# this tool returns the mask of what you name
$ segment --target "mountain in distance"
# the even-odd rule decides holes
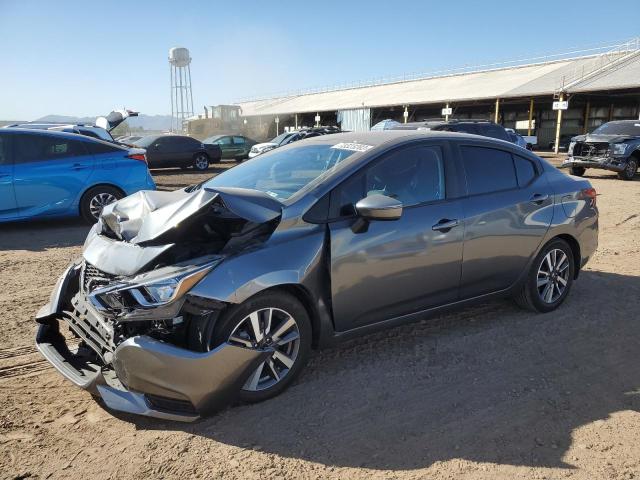
[[[159,131],[169,130],[171,127],[171,115],[149,115],[141,114],[137,117],[132,117],[127,120],[127,124],[132,128],[143,128],[144,130]],[[81,117],[58,115],[53,114],[39,118],[34,122],[43,122],[66,123],[74,124],[79,123],[92,124],[95,122],[96,116],[92,117]]]

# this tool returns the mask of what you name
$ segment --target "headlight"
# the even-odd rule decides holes
[[[575,141],[571,141],[568,147],[568,154],[570,155],[572,154],[576,143]]]
[[[618,143],[620,144],[614,144],[613,147],[613,154],[616,155],[624,155],[627,147],[627,144],[623,143]]]

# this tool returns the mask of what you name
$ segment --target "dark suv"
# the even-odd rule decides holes
[[[490,121],[468,119],[460,120],[452,119],[448,121],[440,119],[428,120],[397,125],[392,129],[397,130],[428,130],[457,132],[473,134],[494,138],[514,143],[503,126]]]
[[[625,120],[605,123],[589,134],[574,137],[568,147],[568,156],[560,168],[570,168],[571,175],[583,176],[587,168],[598,168],[617,172],[620,179],[627,180],[632,180],[637,172],[640,161],[640,120]]]

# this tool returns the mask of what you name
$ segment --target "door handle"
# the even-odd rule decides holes
[[[80,170],[89,168],[88,165],[78,163],[74,163],[71,168],[74,170]]]
[[[549,198],[549,194],[535,194],[531,197],[530,202],[534,204],[539,205],[541,204]]]
[[[435,231],[447,232],[453,228],[459,225],[459,221],[456,219],[443,219],[439,221],[439,222],[432,226],[432,230]]]

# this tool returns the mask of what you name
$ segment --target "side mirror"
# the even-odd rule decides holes
[[[398,200],[382,194],[373,194],[362,199],[356,203],[355,208],[357,213],[362,219],[370,221],[375,220],[387,221],[399,219],[402,215],[403,207],[402,203]]]

